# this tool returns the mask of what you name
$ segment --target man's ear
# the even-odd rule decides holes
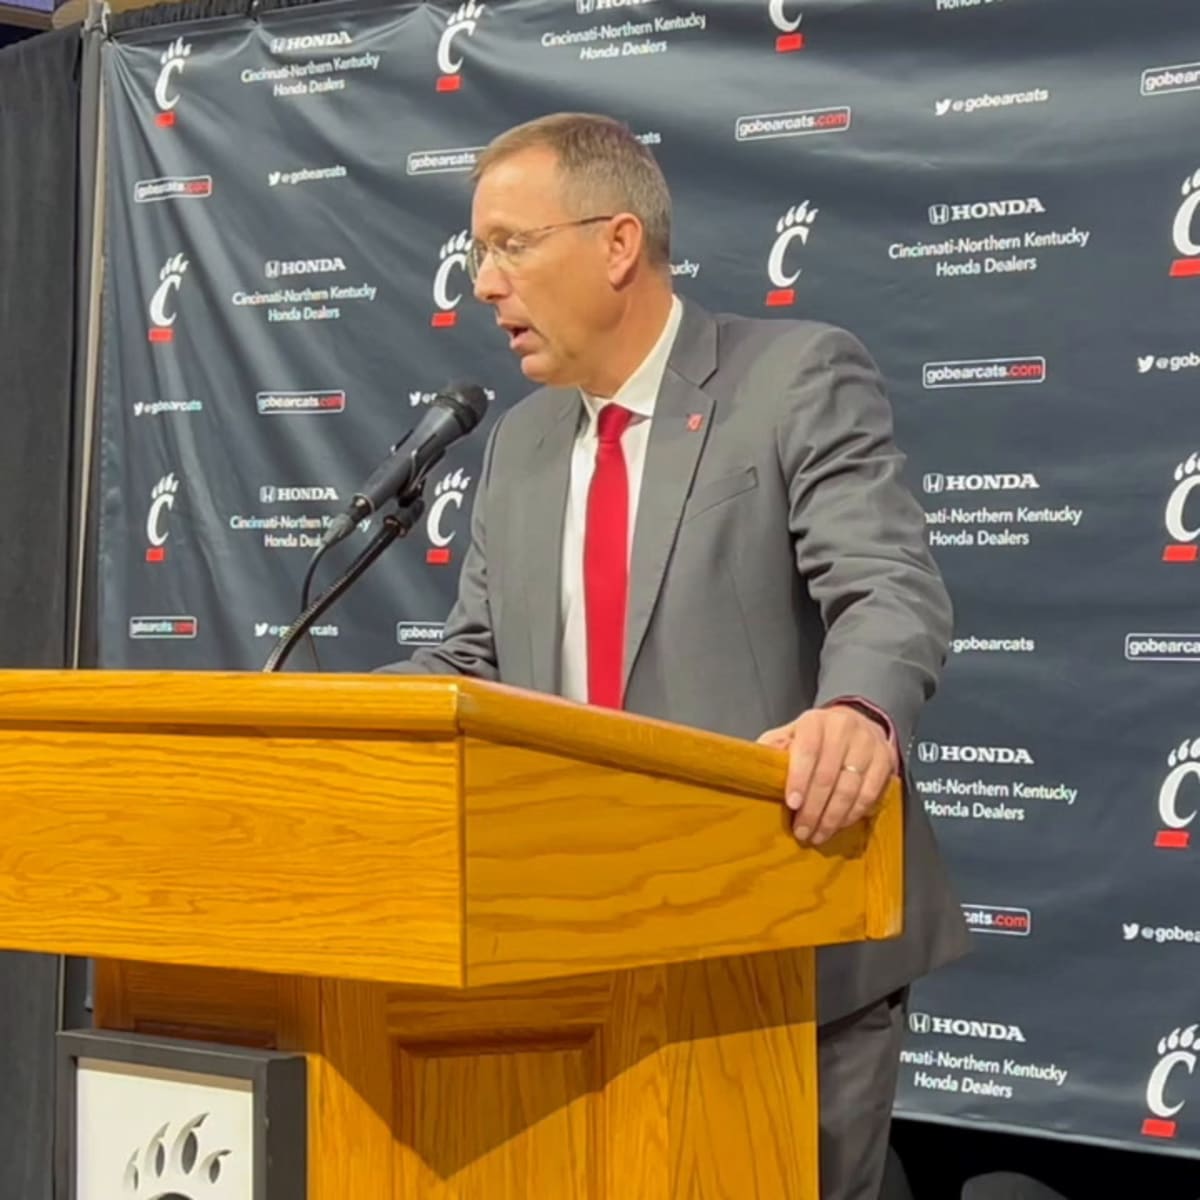
[[[610,283],[615,287],[620,287],[628,281],[642,252],[644,241],[644,230],[640,219],[632,213],[619,213],[611,219],[606,231],[607,243],[607,271]]]

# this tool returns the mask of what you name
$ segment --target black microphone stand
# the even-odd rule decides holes
[[[416,489],[399,498],[397,511],[383,517],[381,528],[342,574],[307,607],[277,642],[262,669],[265,674],[278,671],[299,641],[318,618],[357,581],[394,541],[407,535],[423,514],[425,505],[421,482]]]

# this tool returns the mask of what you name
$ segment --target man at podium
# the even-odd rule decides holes
[[[715,316],[673,294],[669,265],[670,196],[653,156],[619,122],[593,115],[557,114],[508,130],[483,151],[476,167],[469,266],[477,299],[487,304],[535,391],[500,418],[486,447],[457,598],[440,645],[384,670],[475,676],[778,746],[791,755],[785,797],[799,843],[817,845],[871,812],[893,774],[903,771],[921,707],[935,688],[951,629],[951,605],[925,543],[923,510],[899,480],[902,464],[880,375],[861,343],[840,329],[814,322]],[[905,801],[905,928],[897,939],[827,948],[817,955],[821,1194],[827,1200],[876,1200],[882,1178],[909,983],[965,951],[966,932],[920,802]],[[533,548],[540,570],[513,569]]]

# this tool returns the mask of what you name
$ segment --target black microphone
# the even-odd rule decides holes
[[[334,519],[322,537],[322,548],[328,547],[348,536],[358,523],[391,499],[416,487],[443,456],[448,447],[473,430],[485,415],[488,399],[484,389],[475,385],[460,385],[437,394],[419,424],[394,446],[388,458],[369,478],[354,496],[345,512]]]

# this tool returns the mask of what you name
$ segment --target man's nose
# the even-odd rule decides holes
[[[476,298],[483,303],[494,304],[509,293],[509,282],[503,273],[496,265],[492,253],[488,251],[479,267],[474,283],[473,291]]]

